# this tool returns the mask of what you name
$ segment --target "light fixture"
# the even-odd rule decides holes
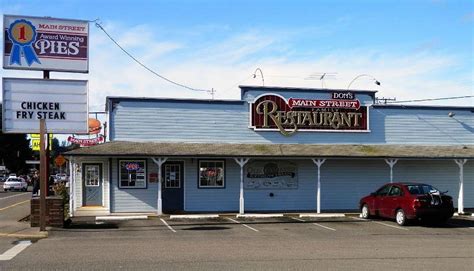
[[[453,118],[456,114],[453,112],[449,112],[448,115],[448,117]]]
[[[368,77],[372,79],[376,85],[380,86],[381,85],[380,81],[379,81],[374,77],[370,75],[366,74],[361,74],[357,76],[349,83],[349,84],[347,88],[348,91],[350,87],[357,79],[358,79],[362,77]]]
[[[256,78],[257,76],[257,71],[259,71],[262,79],[262,86],[265,86],[263,73],[261,69],[259,68],[258,68],[254,71],[253,76],[253,78]]]

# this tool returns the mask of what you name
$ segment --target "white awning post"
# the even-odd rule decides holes
[[[464,212],[464,199],[463,194],[464,196],[463,187],[464,180],[463,175],[463,169],[464,165],[467,161],[467,159],[454,159],[455,163],[459,166],[460,173],[459,171],[459,186],[458,205],[458,212],[459,214],[463,214]]]
[[[321,184],[320,180],[321,178],[320,173],[320,169],[322,165],[327,160],[325,159],[312,159],[313,163],[317,165],[318,171],[317,191],[317,213],[320,213],[321,210],[320,209],[321,203],[320,205],[321,188]]]
[[[239,206],[239,214],[243,215],[244,213],[244,174],[243,169],[245,165],[249,160],[249,158],[234,158],[235,162],[240,165],[240,176],[241,174],[240,183],[240,187]]]
[[[161,215],[163,214],[162,209],[162,165],[166,162],[167,158],[163,157],[158,157],[160,158],[152,158],[153,162],[158,166],[158,190],[157,209],[157,215]]]
[[[398,162],[398,159],[385,159],[385,162],[389,165],[390,169],[390,183],[393,183],[393,169],[394,165]]]
[[[74,179],[75,171],[73,165],[73,159],[70,155],[69,160],[69,174],[70,172],[69,179],[69,217],[72,217],[73,215],[73,202],[74,200],[73,187],[75,184]]]

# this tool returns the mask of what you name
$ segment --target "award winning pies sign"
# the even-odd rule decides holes
[[[287,100],[281,96],[276,94],[266,94],[259,97],[250,105],[250,127],[257,131],[277,131],[286,136],[292,135],[298,131],[335,132],[369,132],[368,127],[368,108],[362,105],[352,92],[334,92],[329,99],[313,99],[291,98]]]

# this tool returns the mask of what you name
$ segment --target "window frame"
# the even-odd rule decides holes
[[[224,159],[201,159],[197,161],[197,188],[200,189],[225,189],[226,187],[226,160]],[[200,182],[200,175],[201,171],[200,170],[201,166],[201,162],[222,162],[223,164],[223,185],[221,186],[202,186]]]
[[[184,172],[184,169],[182,168],[182,164],[178,162],[179,163],[172,163],[175,161],[170,161],[169,163],[165,163],[163,164],[162,173],[164,175],[162,179],[163,183],[165,189],[181,189],[182,185],[182,183],[184,179],[181,175],[182,172]],[[177,165],[179,166],[179,171],[178,169],[179,175],[179,186],[175,187],[177,186],[170,187],[172,186],[167,186],[167,183],[165,178],[166,176],[166,166]]]
[[[118,188],[121,189],[147,189],[148,187],[148,178],[147,173],[148,175],[147,164],[147,159],[142,159],[118,159]],[[121,162],[143,162],[144,164],[144,168],[145,182],[144,186],[136,187],[126,186],[122,186],[121,181]]]
[[[84,163],[83,166],[84,182],[84,186],[87,187],[100,187],[101,185],[102,173],[101,170],[101,164],[97,163],[98,164],[92,163]],[[87,184],[87,170],[86,170],[88,166],[98,166],[98,176],[97,185],[93,185]]]

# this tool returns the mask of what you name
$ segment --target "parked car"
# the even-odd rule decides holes
[[[361,212],[361,217],[366,219],[372,216],[377,216],[391,219],[395,219],[397,224],[402,225],[406,225],[410,220],[419,219],[428,219],[439,223],[443,223],[453,216],[454,210],[452,197],[430,185],[417,183],[391,183],[383,186],[375,192],[362,198],[359,203]]]
[[[23,178],[9,178],[4,182],[3,187],[4,191],[11,190],[9,191],[16,190],[27,191],[28,184],[27,183]]]

